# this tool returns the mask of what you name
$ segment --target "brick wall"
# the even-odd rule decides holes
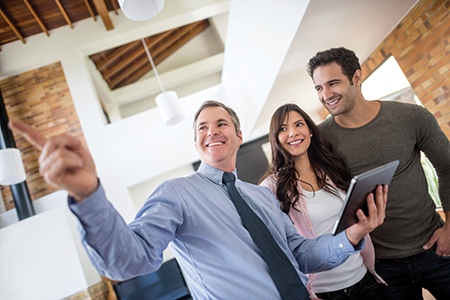
[[[117,300],[117,298],[110,282],[109,285],[106,281],[102,281],[101,283],[95,284],[87,289],[83,290],[61,300]]]
[[[391,56],[395,58],[408,79],[414,91],[425,107],[433,113],[444,132],[450,139],[450,106],[449,102],[450,94],[450,0],[420,0],[416,5],[393,30],[362,65],[363,76],[366,78]],[[319,114],[324,119],[328,114],[327,109],[322,108]]]
[[[77,137],[84,141],[83,135],[73,103],[70,94],[61,65],[59,62],[15,76],[0,81],[0,86],[9,120],[21,120],[28,124],[33,126],[45,136],[49,136],[61,133],[67,133]],[[32,201],[55,191],[56,189],[46,184],[44,180],[39,173],[38,159],[40,152],[36,150],[26,141],[21,136],[14,133],[14,136],[17,148],[21,151],[27,175],[27,183]],[[6,211],[15,207],[9,187],[1,186],[2,197],[5,203]]]
[[[420,0],[415,6],[363,64],[362,69],[363,74],[366,78],[374,71],[391,55],[395,58],[408,79],[414,91],[425,107],[433,113],[444,132],[450,139],[450,10],[450,0]]]

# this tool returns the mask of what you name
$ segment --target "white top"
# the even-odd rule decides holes
[[[315,193],[309,191],[303,190],[309,215],[311,220],[314,232],[316,236],[331,232],[343,204],[343,201],[337,197],[323,190],[316,191]],[[313,290],[316,293],[330,292],[348,287],[360,281],[364,276],[367,271],[361,255],[353,255],[348,258],[348,260],[341,265],[331,270],[317,273],[315,275]],[[345,194],[341,193],[342,199],[345,199]]]

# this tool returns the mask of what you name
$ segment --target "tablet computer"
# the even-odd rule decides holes
[[[374,192],[378,185],[388,185],[391,181],[400,161],[396,160],[375,168],[355,176],[352,179],[349,186],[344,203],[332,231],[332,235],[336,235],[350,226],[358,222],[358,219],[356,215],[356,211],[361,208],[367,216],[368,210],[366,198],[368,194]]]

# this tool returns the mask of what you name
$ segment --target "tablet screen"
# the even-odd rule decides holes
[[[356,211],[361,208],[367,216],[368,212],[366,198],[368,194],[373,192],[378,185],[388,185],[391,181],[400,161],[396,160],[386,164],[375,168],[355,176],[351,180],[343,206],[333,229],[332,234],[335,235],[352,225],[358,222],[358,219],[356,215]]]

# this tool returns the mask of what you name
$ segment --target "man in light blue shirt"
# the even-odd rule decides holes
[[[12,128],[22,133],[33,145],[43,150],[40,160],[42,172],[47,181],[68,190],[70,207],[82,225],[83,242],[92,262],[101,274],[115,280],[123,280],[154,271],[160,267],[163,259],[162,253],[170,243],[175,255],[186,276],[193,299],[281,299],[269,272],[267,265],[249,233],[242,225],[241,219],[230,199],[222,178],[223,172],[232,172],[237,175],[235,167],[237,151],[242,142],[239,120],[233,110],[219,102],[207,100],[197,112],[194,121],[196,147],[202,162],[198,171],[186,177],[173,179],[164,182],[152,193],[133,221],[128,226],[107,199],[97,177],[92,157],[79,141],[66,135],[56,136],[47,140],[33,129],[21,123],[11,122]],[[387,189],[377,188],[375,200],[373,195],[368,196],[369,215],[365,216],[362,211],[358,211],[359,222],[336,236],[325,235],[315,239],[306,239],[299,235],[289,218],[278,207],[278,202],[269,189],[236,180],[236,186],[249,205],[264,222],[276,241],[295,267],[302,280],[306,283],[305,273],[327,270],[337,266],[363,247],[362,238],[383,222]]]

